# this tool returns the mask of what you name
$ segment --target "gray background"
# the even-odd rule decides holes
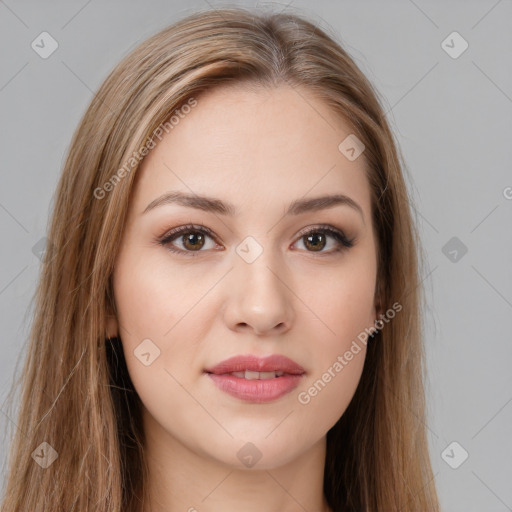
[[[316,0],[310,3],[294,0],[289,7],[275,3],[264,4],[304,14],[324,27],[329,25],[384,98],[386,113],[407,161],[407,180],[414,200],[427,259],[424,278],[429,306],[425,313],[428,367],[429,442],[436,480],[443,511],[512,511],[512,381],[510,367],[512,352],[510,322],[512,310],[512,240],[511,235],[512,205],[512,4],[511,0],[451,1],[410,0],[370,2]],[[0,258],[0,309],[2,314],[0,373],[0,418],[2,430],[12,421],[6,414],[5,402],[18,357],[25,346],[30,324],[30,303],[41,263],[33,249],[45,234],[51,200],[73,132],[93,94],[114,65],[140,41],[197,8],[228,6],[226,3],[198,1],[7,1],[0,1],[1,75],[0,79],[1,137],[0,235],[3,243]],[[30,45],[45,30],[58,42],[58,48],[47,60],[40,57]],[[462,55],[452,59],[441,43],[455,30],[470,44]],[[461,48],[461,41],[446,40],[454,52]],[[461,463],[464,448],[470,456],[456,470],[449,466]],[[7,440],[2,437],[1,458],[6,456]],[[255,2],[244,1],[228,5],[256,6]]]

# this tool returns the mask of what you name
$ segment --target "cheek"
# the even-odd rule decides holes
[[[347,258],[346,264],[342,264],[336,269],[327,269],[317,276],[312,276],[308,288],[312,291],[307,302],[311,309],[324,324],[322,338],[325,342],[326,353],[343,349],[346,343],[360,333],[374,324],[375,316],[374,298],[376,273],[375,264],[368,252],[361,252]]]
[[[166,334],[182,319],[198,300],[204,292],[205,285],[201,286],[200,280],[191,279],[187,273],[178,271],[170,264],[165,251],[145,250],[138,251],[133,248],[125,254],[121,254],[114,273],[114,286],[116,303],[118,307],[118,319],[121,325],[121,330],[125,329],[125,336],[142,339],[153,336],[162,339],[168,338]]]
[[[347,351],[343,350],[332,355],[330,362],[312,376],[299,391],[297,395],[297,403],[303,419],[315,430],[321,429],[324,434],[333,426],[344,413],[353,397],[360,380],[364,364],[366,349],[364,345],[360,344],[355,355],[349,348],[350,360],[346,357]]]
[[[346,410],[358,386],[365,362],[366,350],[365,337],[362,342],[358,336],[374,323],[370,320],[373,303],[373,287],[365,285],[361,280],[355,280],[362,286],[352,287],[350,281],[344,280],[340,284],[330,286],[329,300],[319,310],[319,315],[325,325],[314,322],[317,326],[312,335],[313,342],[310,349],[311,374],[297,392],[297,402],[306,424],[325,433],[336,423]]]
[[[338,271],[333,273],[332,268],[321,276],[316,276],[316,288],[312,283],[309,289],[314,291],[307,302],[314,314],[309,325],[312,340],[310,356],[313,372],[298,392],[297,400],[305,415],[327,430],[337,421],[347,408],[355,392],[363,370],[366,353],[367,329],[374,325],[375,262],[368,256],[361,254],[360,258],[354,257],[345,265],[340,265]]]
[[[128,371],[135,387],[145,406],[157,415],[159,406],[168,402],[170,396],[177,407],[187,407],[190,411],[190,398],[179,384],[197,373],[196,346],[191,340],[201,337],[203,324],[196,321],[197,315],[204,315],[204,301],[198,305],[201,298],[212,285],[201,279],[193,279],[190,272],[179,272],[169,262],[164,251],[137,251],[133,245],[125,254],[121,253],[116,264],[113,280],[119,327]]]

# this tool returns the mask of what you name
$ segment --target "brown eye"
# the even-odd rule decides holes
[[[305,247],[313,251],[320,251],[326,246],[325,233],[316,232],[316,233],[305,235],[303,238]]]
[[[182,236],[182,242],[184,247],[188,250],[193,250],[191,251],[200,250],[204,246],[205,242],[205,238],[203,234],[199,232],[190,232]]]
[[[297,243],[301,242],[307,252],[312,252],[319,253],[319,255],[326,255],[335,253],[350,248],[354,245],[355,238],[351,239],[348,239],[343,232],[328,225],[323,225],[316,228],[310,229],[302,234]]]
[[[205,252],[209,249],[215,249],[216,244],[211,230],[203,226],[199,227],[191,225],[187,225],[172,230],[159,239],[159,243],[172,252],[190,256],[198,255],[202,252]]]

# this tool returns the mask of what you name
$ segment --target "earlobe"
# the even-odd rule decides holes
[[[383,309],[382,307],[380,297],[376,295],[374,301],[374,311],[375,321],[376,321],[381,317],[379,316],[383,313]]]
[[[106,326],[106,334],[107,338],[110,338],[117,337],[119,331],[117,319],[114,315],[107,315]]]
[[[374,308],[375,322],[376,322],[380,319],[384,312],[384,308],[382,307],[381,286],[380,281],[378,281],[376,287],[376,289],[374,299]]]

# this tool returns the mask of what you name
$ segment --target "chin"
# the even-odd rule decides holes
[[[283,466],[297,459],[305,448],[296,444],[292,445],[283,443],[281,439],[275,439],[271,441],[265,438],[268,432],[258,438],[253,438],[253,440],[248,436],[243,439],[231,439],[221,445],[216,443],[216,448],[220,448],[220,451],[210,452],[207,454],[217,461],[223,463],[233,469],[257,471],[258,470],[272,470]]]

